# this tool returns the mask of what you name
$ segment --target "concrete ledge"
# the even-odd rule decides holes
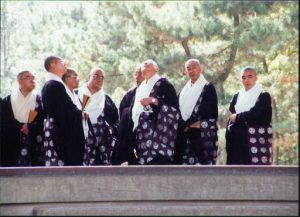
[[[118,166],[110,167],[67,167],[47,168],[43,167],[29,168],[0,168],[0,215],[18,215],[18,213],[42,215],[298,215],[298,166],[292,166],[165,166]],[[90,210],[89,214],[83,214]]]
[[[170,202],[158,201],[160,202],[112,202],[90,203],[68,203],[45,205],[34,204],[18,206],[16,205],[3,205],[1,215],[10,215],[14,212],[14,215],[54,216],[102,216],[119,215],[117,216],[133,215],[142,216],[140,215],[154,216],[158,215],[163,216],[167,215],[196,216],[210,216],[214,215],[223,216],[241,216],[245,215],[260,216],[266,215],[273,216],[296,216],[298,212],[298,203],[286,202],[270,202],[266,201],[252,202],[238,202],[234,201],[228,202],[223,201],[199,202],[192,201],[180,202],[176,201]]]

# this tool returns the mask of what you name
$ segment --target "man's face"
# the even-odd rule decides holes
[[[62,75],[66,72],[67,68],[67,63],[62,59],[57,59],[53,64],[52,62],[51,66],[53,69],[53,71],[59,73],[61,75]]]
[[[138,69],[135,73],[135,80],[138,87],[142,82],[143,82],[144,78],[142,74],[141,69]]]
[[[36,86],[35,79],[35,78],[31,72],[29,72],[24,74],[18,79],[19,87],[22,89],[24,89],[28,91],[32,91],[35,87]]]
[[[104,74],[103,72],[98,70],[99,71],[97,71],[91,75],[90,74],[89,84],[98,90],[100,90],[102,88],[104,80]]]
[[[150,79],[148,78],[152,77],[153,73],[154,75],[155,73],[157,70],[157,69],[153,62],[149,60],[147,60],[143,62],[141,66],[141,68],[142,76],[146,79]]]
[[[79,80],[78,75],[77,73],[72,73],[66,78],[66,82],[65,80],[67,86],[71,89],[74,90],[72,89],[78,88],[79,84]]]
[[[242,77],[241,78],[243,85],[245,88],[245,90],[248,90],[252,88],[255,84],[257,80],[257,78],[256,73],[252,70],[245,70],[243,73]]]
[[[200,63],[194,62],[190,62],[187,66],[185,72],[186,70],[186,74],[188,75],[192,82],[195,82],[199,77],[202,71],[202,69],[201,65],[198,64]]]

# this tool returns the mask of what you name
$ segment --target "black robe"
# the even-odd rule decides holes
[[[148,118],[149,118],[155,126],[160,112],[163,105],[164,106],[173,107],[177,111],[179,106],[175,89],[171,83],[165,78],[160,78],[156,83],[150,93],[150,97],[155,97],[159,101],[159,105],[150,104],[153,111]],[[127,126],[130,133],[128,136],[127,141],[130,141],[130,153],[131,157],[133,152],[134,153],[133,149],[136,149],[137,153],[141,152],[143,151],[138,149],[140,144],[137,144],[137,133],[139,126],[143,125],[140,123],[136,130],[132,133],[133,126],[132,115],[132,110],[134,102],[134,98],[131,105],[129,115],[129,121]],[[158,154],[159,149],[154,159],[144,164],[172,164],[173,153],[171,158],[168,157],[159,153]],[[136,161],[131,158],[129,159],[133,160],[128,163],[130,164],[138,164],[137,161],[141,159],[138,155]],[[141,114],[139,122],[143,119]],[[177,137],[174,135],[174,139]]]
[[[248,111],[237,114],[235,123],[228,129],[228,122],[227,124],[226,133],[225,137],[226,137],[227,165],[233,165],[237,164],[238,165],[251,164],[249,152],[247,133],[247,126],[266,126],[271,124],[272,113],[271,102],[271,95],[267,92],[262,92],[259,96],[257,101],[254,106]],[[229,109],[231,113],[236,113],[235,108],[236,102],[237,104],[238,93],[233,96],[231,103]]]
[[[21,129],[24,123],[21,123],[15,119],[12,108],[11,103],[11,97],[10,95],[1,100],[1,127],[0,125],[1,133],[1,166],[42,166],[43,164],[42,142],[43,122],[42,105],[41,100],[39,95],[37,95],[36,102],[35,110],[38,114],[32,123],[28,124],[29,132],[28,136],[20,132]]]
[[[128,161],[126,162],[132,161],[131,158],[134,158],[133,153],[130,153],[131,149],[130,148],[130,143],[128,135],[131,134],[132,128],[132,126],[128,127],[130,119],[130,108],[134,102],[134,100],[136,92],[137,87],[133,88],[132,88],[125,94],[120,103],[119,110],[120,117],[120,121],[118,127],[118,141],[114,151],[113,163],[114,165],[118,165],[122,163]]]
[[[84,141],[84,137],[82,125],[82,111],[77,108],[73,103],[70,97],[69,97],[63,84],[55,80],[51,80],[46,82],[42,90],[42,99],[43,103],[44,111],[46,118],[53,118],[54,123],[54,133],[53,138],[55,151],[57,152],[58,158],[62,160],[66,166],[71,165],[83,165]]]
[[[217,155],[217,148],[216,144],[217,140],[217,130],[218,108],[217,96],[216,91],[214,87],[210,82],[204,86],[202,93],[201,93],[190,117],[185,121],[181,117],[180,119],[174,159],[175,164],[197,164],[195,163],[204,164],[215,164]],[[198,121],[200,120],[201,126],[200,128],[190,128],[187,132],[183,132],[185,128]],[[184,152],[190,152],[187,154]]]
[[[111,98],[105,93],[105,102],[104,109],[97,119],[97,123],[90,123],[89,128],[94,127],[92,133],[90,128],[88,136],[86,142],[84,160],[84,165],[111,165],[113,160],[113,151],[115,146],[117,142],[118,128],[119,117],[117,108]]]

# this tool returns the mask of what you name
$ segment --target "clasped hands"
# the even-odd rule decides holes
[[[184,132],[186,132],[191,128],[200,128],[201,126],[201,122],[199,121],[197,121],[195,122],[184,129]]]

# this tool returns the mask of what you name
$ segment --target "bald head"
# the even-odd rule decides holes
[[[141,67],[141,71],[143,75],[143,77],[147,80],[151,78],[154,74],[159,72],[159,68],[157,63],[152,59],[148,59],[143,62],[142,61]]]
[[[185,64],[185,72],[189,77],[190,78],[192,83],[196,82],[200,75],[203,71],[204,67],[203,66],[198,59],[189,59]]]

